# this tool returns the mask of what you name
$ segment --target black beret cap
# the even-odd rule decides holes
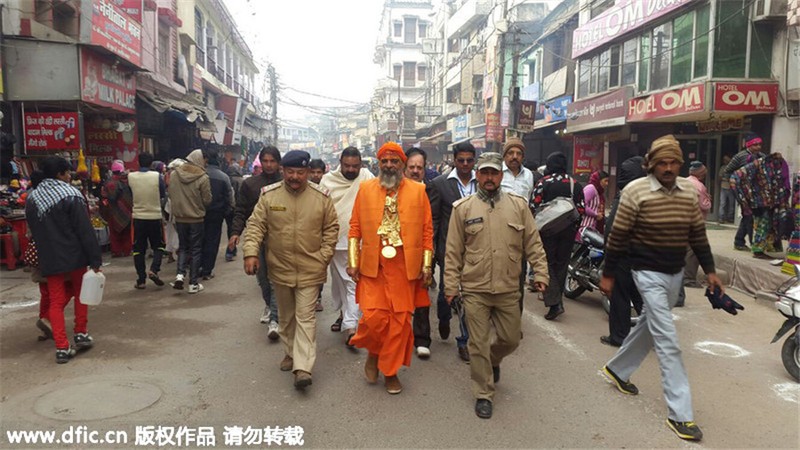
[[[308,167],[311,158],[309,153],[305,151],[299,150],[292,150],[285,154],[281,159],[281,166],[286,167],[300,168],[304,168]]]

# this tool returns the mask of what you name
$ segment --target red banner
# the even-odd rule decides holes
[[[714,109],[717,111],[728,111],[748,113],[773,113],[777,112],[778,95],[778,83],[729,83],[719,82],[714,84]]]
[[[122,116],[115,117],[103,116],[96,116],[86,119],[85,127],[86,147],[86,156],[97,157],[100,162],[108,164],[113,160],[119,159],[123,161],[128,169],[138,169],[138,134],[135,119]]]
[[[602,169],[603,161],[603,143],[594,143],[592,137],[588,136],[574,136],[574,143],[573,172],[574,175],[589,173]]]
[[[136,80],[133,72],[114,65],[110,58],[95,53],[84,47],[81,50],[81,96],[84,101],[98,105],[108,107],[122,112],[135,114]]]
[[[504,132],[503,128],[501,125],[500,114],[496,113],[486,113],[486,135],[485,137],[487,142],[503,142]]]
[[[93,0],[91,43],[105,48],[137,66],[141,66],[141,42],[142,26],[119,8],[108,0]]]
[[[43,151],[76,150],[80,148],[79,114],[75,112],[60,112],[56,113],[24,113],[23,118],[23,124],[26,150]]]
[[[679,115],[687,113],[706,110],[705,91],[705,83],[700,83],[682,88],[654,94],[629,100],[628,105],[627,120],[630,122],[643,121]]]

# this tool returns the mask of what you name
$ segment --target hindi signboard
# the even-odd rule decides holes
[[[58,112],[54,113],[24,113],[23,118],[23,123],[25,142],[25,149],[29,151],[45,151],[76,150],[80,148],[79,116],[77,112]]]

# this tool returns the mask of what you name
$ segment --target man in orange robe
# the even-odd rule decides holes
[[[380,371],[384,374],[387,393],[398,394],[403,388],[396,375],[401,365],[409,366],[414,345],[412,318],[415,307],[429,307],[428,295],[418,292],[430,284],[432,277],[433,247],[433,226],[430,206],[424,184],[403,177],[406,154],[398,144],[390,142],[381,147],[377,154],[380,172],[378,177],[362,182],[354,204],[348,237],[348,274],[357,282],[356,299],[363,312],[356,335],[350,341],[353,346],[367,349],[369,353],[365,366],[365,374],[369,383],[376,383]]]

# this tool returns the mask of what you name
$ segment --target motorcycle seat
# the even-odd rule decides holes
[[[602,234],[593,229],[589,228],[584,228],[581,234],[583,241],[593,247],[602,249],[604,246],[604,238]]]

